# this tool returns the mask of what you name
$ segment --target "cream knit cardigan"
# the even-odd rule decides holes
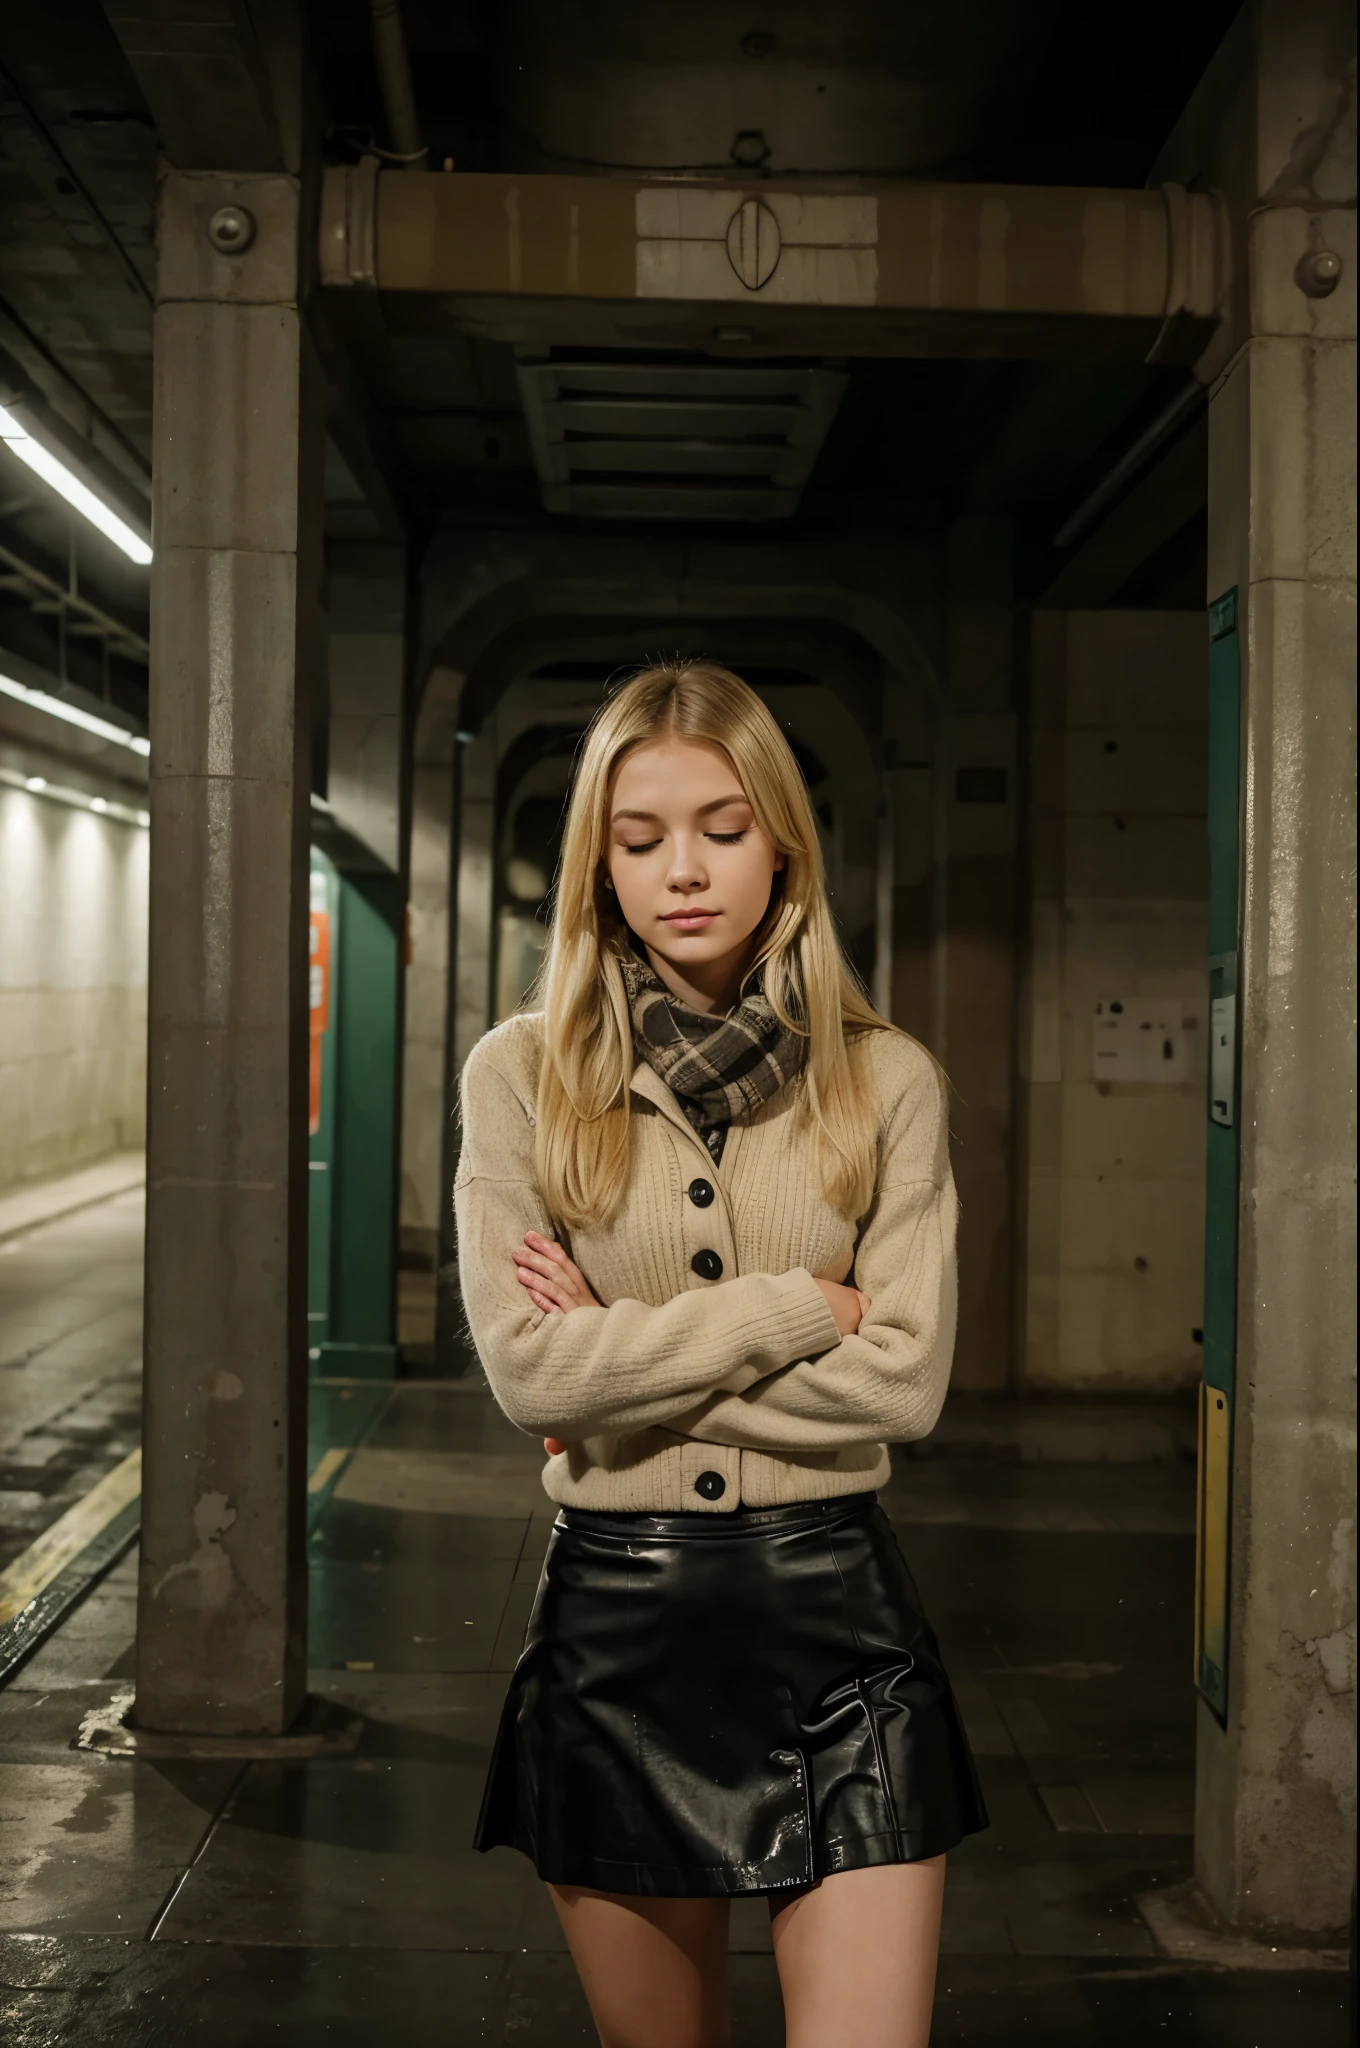
[[[567,1233],[553,1225],[534,1179],[534,1115],[542,1042],[542,1013],[519,1013],[487,1033],[466,1061],[461,1082],[462,1149],[454,1188],[461,1287],[470,1332],[498,1404],[524,1432],[561,1437],[570,1447],[545,1463],[544,1488],[555,1502],[597,1510],[727,1512],[877,1488],[889,1475],[886,1440],[916,1440],[934,1428],[947,1387],[956,1319],[956,1200],[949,1160],[946,1095],[936,1067],[914,1040],[877,1030],[865,1038],[880,1107],[877,1187],[867,1212],[853,1224],[824,1202],[807,1139],[792,1132],[793,1083],[729,1130],[718,1168],[671,1091],[644,1062],[631,1077],[632,1151],[626,1195],[610,1224]],[[518,1280],[510,1252],[530,1229],[560,1240],[602,1304],[549,1315],[537,1309]],[[814,1275],[855,1284],[872,1298],[858,1334],[843,1339]],[[717,1252],[722,1275],[706,1279],[690,1262],[699,1251]]]

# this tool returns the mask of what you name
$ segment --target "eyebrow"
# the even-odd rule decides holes
[[[741,791],[699,806],[696,815],[703,816],[737,803],[749,804],[749,800]],[[647,822],[661,822],[656,814],[641,810],[618,810],[611,815],[611,824],[624,820],[633,820]]]

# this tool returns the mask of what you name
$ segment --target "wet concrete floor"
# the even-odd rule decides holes
[[[512,1430],[476,1380],[316,1388],[311,1469],[330,1447],[348,1453],[311,1499],[312,1689],[363,1716],[355,1754],[305,1763],[158,1763],[99,1758],[69,1747],[82,1715],[129,1686],[136,1558],[122,1562],[0,1694],[0,2034],[17,2048],[67,2044],[361,2044],[395,2048],[548,2047],[595,2040],[557,1925],[529,1865],[508,1849],[479,1858],[468,1845],[502,1690],[518,1650],[553,1510],[540,1491],[538,1448]],[[935,1456],[903,1456],[884,1499],[944,1644],[978,1755],[994,1825],[951,1858],[935,2044],[1192,2042],[1210,2048],[1338,2047],[1347,2038],[1344,1978],[1326,1969],[1237,1969],[1169,1954],[1154,1902],[1177,1897],[1191,1869],[1193,1702],[1187,1676],[1193,1549],[1189,1463],[1017,1462],[957,1422]],[[763,1903],[733,1909],[731,1976],[736,2048],[776,2048],[783,2029]],[[89,1383],[61,1382],[66,1411],[33,1398],[26,1412],[45,1427],[119,1377],[90,1367]]]
[[[0,1242],[0,1570],[135,1447],[139,1439],[142,1308],[143,1191],[138,1188]]]

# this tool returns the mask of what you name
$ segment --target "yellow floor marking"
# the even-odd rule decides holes
[[[19,1615],[141,1492],[141,1451],[133,1451],[0,1573],[0,1625]]]
[[[141,1492],[141,1450],[133,1451],[18,1556],[0,1574],[0,1625],[14,1618],[73,1561]],[[350,1455],[350,1448],[331,1448],[324,1453],[308,1480],[309,1495],[321,1492]]]
[[[326,1486],[350,1455],[349,1447],[332,1447],[321,1456],[308,1481],[308,1493],[313,1496],[324,1490]]]

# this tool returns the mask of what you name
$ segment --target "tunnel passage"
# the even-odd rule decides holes
[[[233,9],[214,26],[213,59],[115,8],[80,0],[0,28],[0,1239],[0,1317],[30,1333],[5,1349],[9,1631],[34,1602],[71,1619],[23,1669],[129,1688],[148,1738],[286,1743],[320,1695],[349,1699],[369,1725],[364,1753],[299,1764],[289,1800],[201,1779],[217,1846],[166,1927],[192,1949],[226,1895],[277,1898],[271,1843],[326,1857],[393,1855],[408,1878],[457,1804],[460,1763],[421,1722],[420,1683],[437,1680],[448,1741],[474,1751],[518,1626],[535,1533],[536,1451],[500,1433],[459,1332],[448,1205],[461,1062],[532,982],[574,747],[608,677],[658,651],[708,652],[750,674],[788,733],[812,794],[847,951],[883,1012],[919,1036],[949,1073],[965,1275],[953,1405],[931,1457],[901,1457],[893,1510],[940,1585],[978,1716],[1022,1814],[1006,1882],[953,1908],[1011,1996],[1035,1956],[1088,2018],[1105,1996],[1082,1961],[1116,1927],[1131,1974],[1192,1956],[1201,2019],[1214,1914],[1259,1955],[1335,1949],[1353,1887],[1351,1099],[1354,353],[1351,25],[1333,4],[1086,9],[788,7],[763,25],[711,0],[690,8]],[[132,1845],[205,1839],[161,1775],[122,1796]],[[135,1431],[135,1172],[148,1106],[144,1442]],[[69,1510],[110,1511],[74,1580],[32,1582]],[[114,1810],[67,1778],[56,1848]],[[83,1771],[73,1713],[32,1770]],[[1082,1910],[1032,1903],[1060,1861]],[[48,1202],[110,1202],[68,1236]],[[22,1934],[69,1929],[58,1887]],[[306,1946],[305,1886],[280,1921]],[[100,1577],[137,1524],[141,1557]],[[453,1587],[459,1643],[432,1610]]]

